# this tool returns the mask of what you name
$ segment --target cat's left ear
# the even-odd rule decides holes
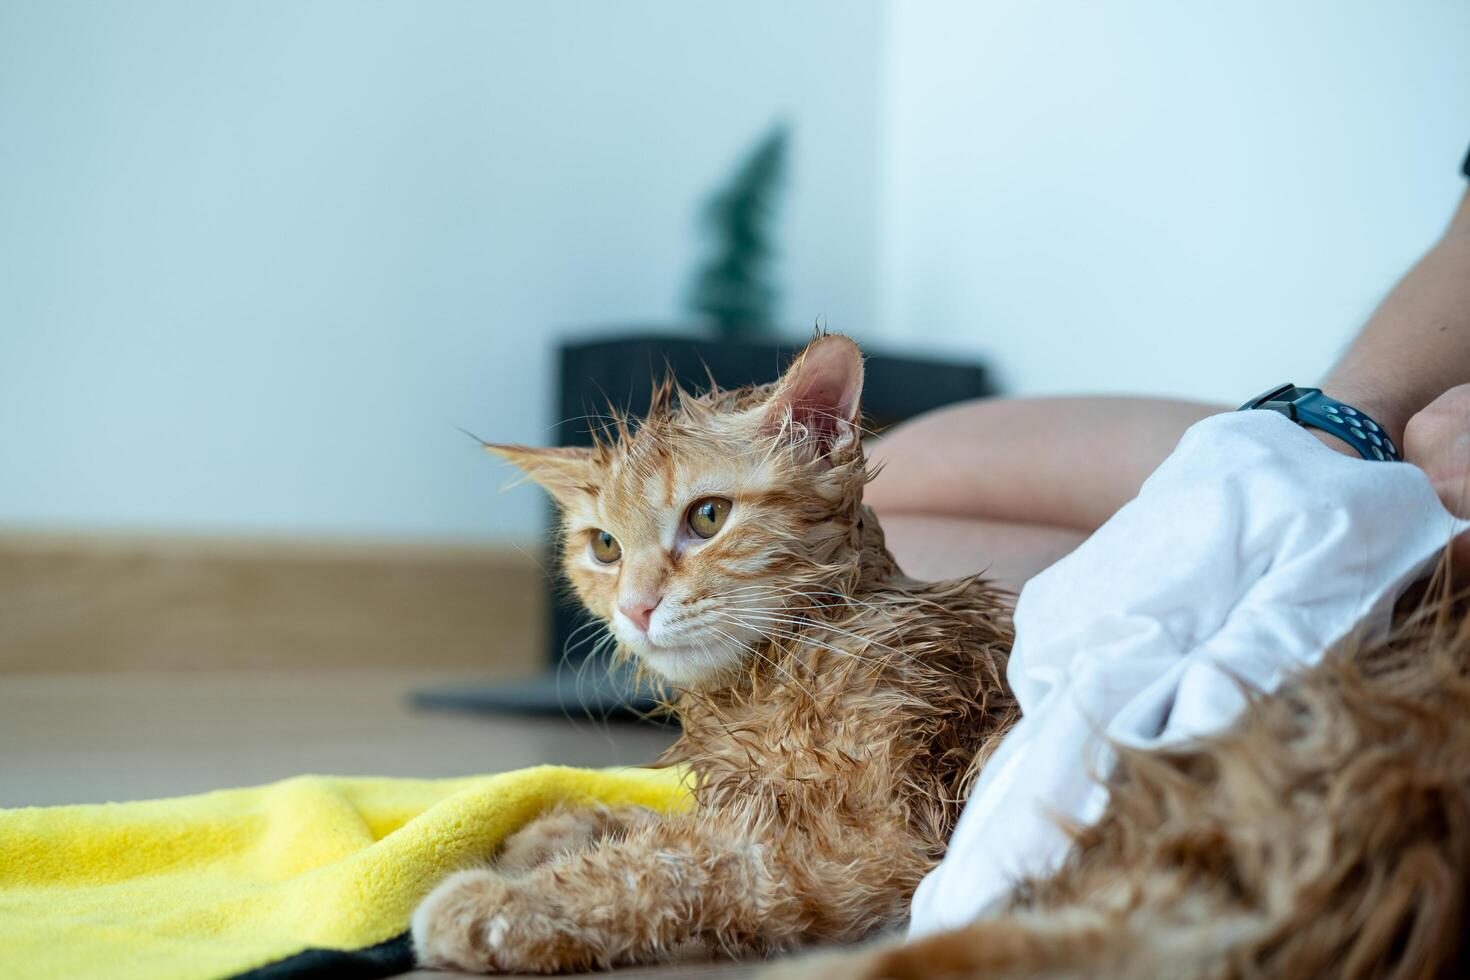
[[[818,457],[830,454],[834,447],[857,435],[864,372],[862,355],[856,343],[844,336],[832,334],[815,339],[790,366],[777,385],[774,393],[763,409],[765,427],[773,431],[790,431],[810,445]]]
[[[526,477],[542,486],[564,507],[578,495],[596,495],[593,449],[580,447],[560,447],[542,448],[485,443],[485,449],[518,467]]]

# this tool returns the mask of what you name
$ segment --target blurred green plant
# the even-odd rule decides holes
[[[702,221],[711,240],[710,256],[696,271],[689,293],[688,308],[714,324],[721,339],[740,339],[769,334],[773,328],[774,310],[779,294],[772,271],[774,228],[786,179],[790,127],[784,121],[773,126],[737,168],[727,185],[718,190],[703,206]]]

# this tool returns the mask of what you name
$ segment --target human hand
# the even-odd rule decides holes
[[[1459,517],[1470,517],[1470,383],[1449,389],[1410,419],[1406,427],[1404,441],[1405,460],[1424,470],[1446,508]]]
[[[1424,470],[1446,508],[1460,518],[1470,517],[1470,384],[1450,388],[1409,420],[1404,435],[1405,460]],[[1451,558],[1457,579],[1464,580],[1470,572],[1470,531],[1456,536],[1451,548]]]

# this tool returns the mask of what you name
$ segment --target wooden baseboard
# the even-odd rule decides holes
[[[223,668],[434,666],[535,670],[545,659],[545,578],[537,561],[516,548],[487,546],[430,546],[168,536],[0,532],[0,672]]]

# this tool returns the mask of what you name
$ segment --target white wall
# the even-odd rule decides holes
[[[794,181],[784,230],[785,321],[800,328],[818,317],[861,336],[991,356],[1015,391],[1145,391],[1240,399],[1279,379],[1314,379],[1391,282],[1439,229],[1463,183],[1454,173],[1470,133],[1470,5],[1461,0],[1201,4],[856,0],[690,4],[672,0],[354,3],[16,0],[0,5],[0,524],[530,540],[542,515],[536,490],[496,493],[505,476],[454,427],[501,439],[542,441],[551,416],[551,341],[567,332],[677,318],[696,247],[695,208],[766,126],[782,115],[795,125]]]
[[[861,331],[874,321],[878,2],[688,4],[675,0],[358,3],[21,0],[0,5],[0,524],[529,539],[543,514],[534,488],[496,494],[507,475],[455,428],[505,440],[543,441],[551,416],[551,340],[567,332],[680,317],[686,277],[697,256],[696,206],[778,116],[794,124],[794,173],[784,235],[785,319],[807,325],[818,315]]]
[[[1462,0],[1417,0],[1408,3],[1241,0],[1230,3],[893,0],[887,5],[883,167],[883,322],[895,334],[945,348],[991,354],[1016,392],[1123,391],[1193,394],[1237,403],[1278,380],[1316,380],[1391,283],[1440,231],[1465,183],[1456,173],[1470,137],[1470,5]]]

